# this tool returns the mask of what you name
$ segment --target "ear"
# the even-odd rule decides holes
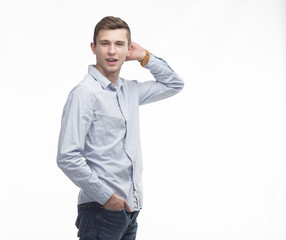
[[[133,48],[132,44],[130,44],[128,48],[128,51],[126,56],[129,57],[131,53],[132,48]]]
[[[91,49],[94,54],[96,54],[96,50],[94,42],[91,42],[90,45]]]

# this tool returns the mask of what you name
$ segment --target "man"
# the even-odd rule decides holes
[[[92,52],[96,55],[96,66],[90,65],[86,76],[70,93],[64,108],[59,140],[57,161],[58,165],[63,171],[80,189],[78,201],[78,216],[76,222],[78,230],[78,237],[83,240],[135,240],[137,227],[137,217],[142,205],[142,185],[141,178],[142,166],[139,130],[139,105],[146,104],[169,97],[179,92],[183,87],[183,80],[161,59],[157,58],[139,45],[131,41],[130,27],[122,20],[114,17],[105,17],[95,27],[93,41],[91,45]],[[156,80],[147,82],[129,81],[119,77],[120,69],[124,62],[131,60],[138,60],[142,66],[150,70]]]

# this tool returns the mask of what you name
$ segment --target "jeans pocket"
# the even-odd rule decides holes
[[[103,207],[102,207],[104,211],[112,213],[116,213],[120,214],[121,212],[125,211],[125,208],[124,208],[120,210],[113,210],[107,209]]]
[[[120,229],[126,225],[128,220],[128,217],[125,209],[120,210],[118,211],[110,210],[103,208],[102,209],[102,221],[103,225],[107,225],[114,228],[118,228]]]

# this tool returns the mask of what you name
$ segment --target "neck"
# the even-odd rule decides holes
[[[97,65],[95,66],[110,82],[115,86],[116,86],[119,76],[119,72],[107,72],[102,69]]]
[[[116,75],[118,76],[109,76],[111,75],[108,76],[104,75],[115,87],[117,85],[118,77],[120,76]]]

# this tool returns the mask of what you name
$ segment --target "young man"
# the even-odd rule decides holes
[[[139,130],[139,105],[150,103],[169,97],[179,92],[183,87],[183,80],[161,59],[157,58],[139,45],[131,41],[129,26],[123,20],[113,17],[105,17],[95,26],[94,37],[91,47],[92,51],[96,56],[96,65],[90,65],[86,76],[70,93],[64,108],[58,147],[57,164],[63,171],[80,189],[78,204],[78,216],[76,223],[78,230],[78,237],[83,240],[135,240],[137,227],[137,217],[142,205],[142,185],[141,178],[142,166]],[[129,81],[119,77],[120,69],[124,62],[130,60],[138,60],[142,66],[150,70],[156,80],[147,82]]]

